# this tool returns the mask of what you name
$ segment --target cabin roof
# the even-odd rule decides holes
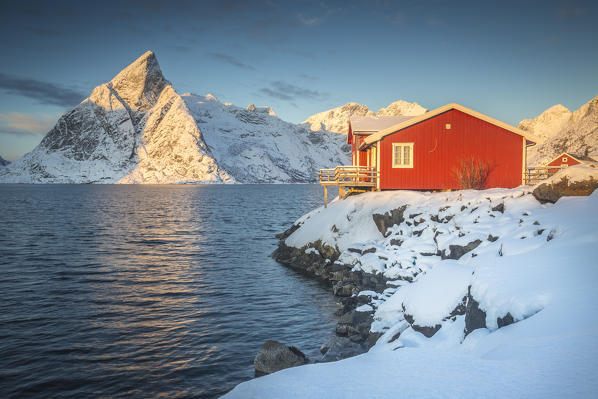
[[[414,118],[414,116],[382,116],[378,117],[374,116],[352,116],[350,119],[351,129],[353,134],[366,133],[374,133],[404,122],[410,119]]]
[[[588,156],[584,155],[574,154],[567,152],[562,152],[561,154],[557,156],[552,158],[551,160],[547,162],[547,164],[551,163],[560,158],[564,156],[570,157],[579,162],[587,161],[592,162],[596,162],[596,160]]]
[[[361,147],[362,148],[368,147],[374,143],[389,135],[416,124],[446,112],[454,109],[463,112],[472,116],[519,135],[525,138],[528,145],[534,145],[542,141],[527,132],[498,120],[455,103],[451,103],[421,115],[388,127],[378,132],[367,137]]]

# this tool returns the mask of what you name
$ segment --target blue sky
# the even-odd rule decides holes
[[[285,120],[298,123],[311,114],[354,101],[376,110],[398,99],[415,101],[430,109],[453,101],[515,125],[559,102],[573,111],[598,94],[598,5],[591,1],[502,1],[498,2],[420,1],[306,1],[284,2],[270,0],[202,2],[196,1],[120,1],[112,2],[23,2],[3,6],[0,21],[2,61],[0,65],[0,156],[13,160],[34,148],[61,115],[89,95],[93,87],[107,81],[148,49],[155,52],[164,74],[178,92],[211,93],[238,106],[269,105]]]

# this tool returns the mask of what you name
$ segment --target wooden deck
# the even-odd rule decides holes
[[[327,186],[339,186],[339,197],[342,198],[353,192],[375,191],[379,174],[374,167],[362,166],[339,166],[333,169],[321,169],[319,172],[319,183],[324,187],[325,193],[324,198],[325,208],[327,205]]]
[[[561,170],[568,166],[539,166],[537,167],[532,167],[526,168],[525,177],[525,185],[534,185],[545,179],[546,179]]]

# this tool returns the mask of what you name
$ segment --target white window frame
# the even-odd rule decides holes
[[[562,157],[562,162],[568,162],[568,157]]]
[[[392,143],[392,168],[413,168],[414,162],[414,143]],[[401,147],[401,154],[404,154],[403,149],[405,147],[410,147],[410,160],[409,164],[400,163],[400,164],[397,163],[397,159],[395,159],[396,150],[394,149],[397,147]]]

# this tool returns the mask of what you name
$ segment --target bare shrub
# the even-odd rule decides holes
[[[472,157],[461,160],[459,166],[453,171],[456,181],[461,189],[474,189],[479,190],[485,188],[491,169],[490,164],[486,161],[480,160]]]

